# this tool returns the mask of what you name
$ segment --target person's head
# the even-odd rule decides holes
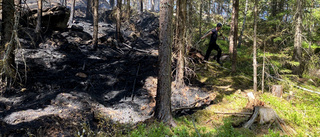
[[[222,24],[220,23],[218,23],[216,27],[217,29],[217,31],[221,29],[222,28]]]

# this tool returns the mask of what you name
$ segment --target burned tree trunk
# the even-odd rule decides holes
[[[87,0],[87,4],[86,15],[87,20],[88,19],[92,19],[92,0]]]
[[[120,41],[120,39],[121,35],[120,37],[121,33],[120,35],[121,21],[121,3],[122,5],[121,0],[117,0],[117,8],[116,12],[117,16],[116,14],[117,18],[116,16],[116,23],[117,21],[116,26],[116,36],[119,43]]]
[[[93,45],[94,49],[96,49],[98,45],[98,10],[99,0],[94,0],[93,3],[94,1],[93,11],[94,9],[93,13],[94,11],[94,19],[93,23],[94,21],[93,30]]]
[[[151,0],[151,11],[154,12],[155,2],[155,0]]]
[[[41,29],[41,25],[42,11],[42,0],[38,0],[38,8],[37,15],[38,13],[37,18],[37,24],[35,30],[35,31],[39,37]]]
[[[130,4],[130,0],[127,0],[126,9],[126,13],[128,20],[130,17],[130,6],[131,8]]]
[[[161,0],[160,19],[160,40],[159,53],[158,62],[159,66],[157,92],[156,99],[156,103],[154,117],[159,120],[165,123],[172,124],[170,125],[175,125],[174,121],[173,120],[171,106],[171,52],[171,35],[172,27],[171,29],[172,17],[172,10],[173,0]]]
[[[68,26],[70,26],[70,28],[73,22],[74,17],[75,3],[76,0],[73,0],[71,8],[70,17],[69,16]]]
[[[18,21],[20,13],[16,12],[15,13],[14,0],[3,0],[2,11],[3,9],[2,15],[6,15],[2,17],[2,38],[1,55],[2,59],[1,57],[0,67],[2,75],[4,72],[5,76],[1,78],[11,78],[15,79],[16,74],[15,53],[16,46],[19,41],[18,36],[17,38],[18,32]],[[12,83],[7,83],[10,84]]]
[[[143,0],[140,0],[140,11],[142,14],[143,10]]]
[[[115,0],[110,0],[110,4],[112,11],[113,9],[115,4]]]

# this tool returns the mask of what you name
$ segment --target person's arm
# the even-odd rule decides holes
[[[202,37],[200,38],[203,39],[207,37],[207,36],[212,34],[212,31],[211,31]]]
[[[225,38],[221,32],[220,35],[220,37],[221,35],[224,41],[225,39]]]

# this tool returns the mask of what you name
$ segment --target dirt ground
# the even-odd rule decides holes
[[[91,48],[92,30],[92,22],[80,16],[85,14],[80,10],[84,8],[80,6],[76,10],[78,16],[75,18],[74,27],[62,30],[48,30],[44,32],[38,45],[33,43],[34,34],[33,29],[24,27],[19,34],[20,40],[22,47],[17,50],[16,60],[19,71],[18,80],[18,84],[6,89],[2,88],[0,99],[0,118],[1,134],[9,136],[25,136],[32,133],[44,132],[45,135],[56,136],[73,136],[75,128],[84,123],[92,123],[98,114],[121,123],[136,123],[152,117],[153,108],[155,105],[155,101],[157,77],[157,59],[158,53],[157,49],[159,44],[158,33],[159,22],[158,17],[151,13],[147,12],[131,16],[129,21],[123,21],[121,30],[123,37],[122,41],[118,41],[114,39],[115,29],[115,21],[110,17],[111,11],[103,11],[100,17],[99,28],[99,45],[96,51]],[[196,88],[189,87],[184,89],[184,94],[173,93],[172,103],[174,109],[189,106],[198,100],[207,96],[209,94]]]

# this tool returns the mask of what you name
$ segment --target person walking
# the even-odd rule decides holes
[[[200,38],[203,39],[207,37],[207,36],[211,35],[211,37],[208,48],[206,52],[206,54],[204,58],[205,61],[208,61],[210,55],[212,50],[214,49],[215,50],[218,52],[216,57],[215,58],[218,64],[219,63],[222,67],[222,62],[221,64],[220,59],[222,51],[218,44],[217,46],[217,44],[216,41],[219,35],[218,36],[218,31],[221,30],[222,26],[221,22],[220,24],[219,22],[214,30],[213,28],[212,31],[211,31],[202,37]],[[220,36],[222,36],[224,40],[225,40],[225,39],[220,32]]]

